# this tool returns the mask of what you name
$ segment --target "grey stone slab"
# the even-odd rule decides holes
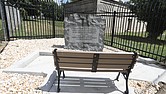
[[[106,25],[105,19],[103,19],[99,16],[90,14],[70,14],[70,16],[66,17],[64,23],[65,21],[65,35],[64,33],[65,39],[65,48],[70,49],[76,50],[93,51],[102,51],[104,47],[103,40],[104,42],[103,36],[104,38],[105,23]]]

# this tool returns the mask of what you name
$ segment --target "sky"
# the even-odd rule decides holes
[[[123,2],[129,1],[131,0],[123,0]]]
[[[120,1],[126,2],[131,0],[122,0]],[[115,1],[119,1],[120,0],[115,0]]]
[[[64,3],[68,1],[66,0],[54,0],[56,2],[61,3],[59,2],[63,1]],[[69,1],[71,0],[68,0]]]
[[[59,2],[63,1],[64,3],[68,1],[66,0],[54,0],[56,2],[61,3]],[[124,2],[125,2],[130,0],[121,0]],[[71,0],[68,0],[69,1]],[[119,0],[117,0],[117,1],[118,1]]]

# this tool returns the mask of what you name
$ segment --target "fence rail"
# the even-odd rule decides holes
[[[165,25],[161,24],[166,22],[166,18],[162,16],[164,15],[162,14],[158,15],[154,18],[150,13],[143,18],[139,17],[139,16],[136,12],[132,11],[131,10],[127,5],[123,6],[122,5],[118,5],[110,7],[109,5],[114,5],[112,4],[104,3],[99,7],[102,7],[102,10],[101,8],[99,9],[105,12],[103,15],[100,15],[107,20],[106,22],[105,41],[104,39],[105,45],[108,45],[117,48],[127,51],[137,51],[140,55],[145,57],[149,57],[161,62],[166,63],[166,30]],[[151,31],[153,35],[158,35],[157,38],[153,38],[156,36],[151,36],[150,37]],[[161,33],[161,30],[165,30],[159,36],[158,32],[160,31]],[[162,20],[163,21],[158,21],[158,20]],[[139,8],[142,6],[138,6]],[[163,25],[163,26],[159,26],[159,25]],[[152,21],[153,19],[154,21],[154,22]],[[149,25],[150,23],[151,25],[151,26]],[[146,19],[147,21],[144,20]],[[155,29],[156,31],[153,30]]]
[[[11,0],[1,0],[1,3],[4,9],[3,11],[5,16],[6,26],[8,40],[15,39],[21,39],[19,38],[26,39],[47,38],[62,37],[63,37],[63,21],[62,23],[63,17],[63,7],[62,5],[58,5],[54,0],[37,0],[29,1],[30,3],[20,1],[14,2]]]

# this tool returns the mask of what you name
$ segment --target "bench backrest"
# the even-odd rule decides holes
[[[115,52],[117,53],[99,52],[92,52],[74,51],[60,51],[56,50],[53,52],[54,56],[54,63],[56,67],[57,68],[61,70],[66,70],[83,71],[90,71],[94,72],[99,71],[105,72],[109,71],[114,72],[126,72],[130,69],[132,69],[136,61],[137,55],[136,53],[124,53]]]

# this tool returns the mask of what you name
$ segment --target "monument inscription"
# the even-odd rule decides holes
[[[70,16],[66,17],[65,18],[65,36],[65,48],[70,49],[78,50],[93,51],[102,51],[104,46],[103,41],[104,32],[105,28],[105,19],[103,19],[99,16],[95,16],[90,14],[71,14]]]
[[[76,42],[77,43],[81,42],[86,43],[98,43],[99,41],[98,40],[99,32],[95,32],[97,31],[95,27],[74,27],[70,33],[69,34],[69,39],[70,37],[69,42],[74,43]]]

